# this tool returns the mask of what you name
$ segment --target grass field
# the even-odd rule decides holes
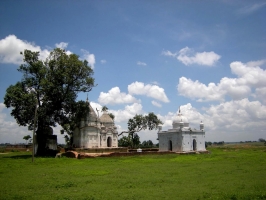
[[[262,199],[266,199],[266,147],[261,143],[254,144],[228,145],[217,147],[208,148],[211,154],[179,155],[172,154],[166,155],[153,155],[126,157],[94,158],[80,160],[68,158],[36,158],[34,163],[31,162],[31,157],[30,153],[22,152],[11,152],[7,154],[0,154],[0,199],[8,200],[9,199],[74,199],[104,199],[133,199],[137,200],[144,199],[182,199]]]

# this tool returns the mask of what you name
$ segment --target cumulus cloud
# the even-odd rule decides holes
[[[159,103],[155,101],[152,101],[152,105],[156,106],[157,107],[161,107],[163,106]]]
[[[100,60],[101,64],[105,64],[106,62],[106,60],[101,60],[101,62]]]
[[[102,105],[115,104],[123,104],[128,103],[141,102],[138,100],[130,94],[122,93],[120,91],[119,87],[115,87],[111,89],[106,93],[102,92],[101,92],[99,97],[98,99],[99,103],[104,104]]]
[[[136,81],[137,82],[131,83],[133,84],[128,85],[128,88],[129,94],[141,95],[145,95],[166,103],[170,101],[169,100],[166,95],[163,88],[160,87],[156,85],[153,85],[149,84],[145,85],[144,83]]]
[[[97,115],[97,110],[100,111],[101,111],[103,106],[99,104],[94,102],[90,102],[91,107],[93,108]],[[100,116],[100,113],[99,114]]]
[[[137,114],[141,114],[143,112],[142,109],[142,105],[139,103],[134,103],[131,105],[126,105],[124,109],[122,110],[123,109],[115,110],[109,110],[111,114],[112,113],[113,113],[115,117],[115,122],[119,123],[120,122],[127,122],[128,120],[128,119],[132,118]]]
[[[50,52],[46,49],[41,49],[41,47],[36,45],[35,43],[26,41],[19,39],[14,35],[10,35],[5,38],[1,40],[0,41],[0,62],[2,63],[17,64],[21,64],[23,61],[23,57],[20,53],[20,52],[24,52],[25,49],[33,51],[37,51],[40,52],[40,59],[45,60],[49,54]]]
[[[180,95],[193,99],[197,99],[199,101],[206,101],[223,100],[224,94],[224,92],[219,91],[219,89],[216,84],[212,83],[210,83],[207,85],[203,84],[196,80],[197,81],[192,81],[192,80],[185,77],[181,77],[180,79],[179,77],[179,82],[177,88],[178,91]]]
[[[260,60],[262,61],[257,61],[249,62],[245,64],[241,62],[232,62],[230,65],[230,66],[232,73],[238,76],[239,82],[246,85],[256,87],[262,87],[266,86],[266,70],[261,69],[263,68],[258,67],[262,65],[266,62],[265,60]]]
[[[205,117],[195,108],[189,103],[185,105],[181,105],[181,106],[177,108],[175,112],[169,112],[165,115],[158,115],[159,119],[160,119],[164,122],[163,127],[170,128],[172,127],[172,123],[174,119],[178,114],[179,112],[179,108],[180,108],[182,114],[188,118],[190,125],[192,125],[193,128],[198,128],[201,121],[204,121]]]
[[[190,65],[194,64],[208,66],[214,66],[218,61],[221,57],[221,56],[212,51],[210,52],[198,52],[194,53],[193,49],[191,49],[187,47],[184,48],[179,51],[180,52],[173,53],[167,50],[162,52],[163,55],[168,56],[174,57],[181,62],[186,65]]]
[[[95,55],[94,54],[90,54],[87,50],[81,49],[81,50],[83,54],[82,58],[88,61],[88,62],[92,69],[94,69],[94,66],[96,62],[95,57]]]
[[[223,102],[217,105],[211,105],[210,107],[204,108],[200,111],[195,108],[189,103],[181,106],[181,113],[188,118],[189,123],[191,128],[199,129],[199,125],[201,121],[205,124],[206,138],[207,141],[237,141],[256,140],[261,137],[263,138],[265,134],[266,126],[265,122],[266,118],[266,106],[262,104],[258,101],[250,101],[246,98],[239,100],[232,100],[227,102]],[[163,122],[163,129],[166,130],[172,127],[172,122],[175,117],[178,113],[178,109],[176,109],[176,112],[169,112],[165,115],[157,115]]]
[[[215,84],[216,83],[210,83],[207,85],[199,82],[198,80],[194,81],[185,77],[181,77],[178,84],[177,89],[180,95],[193,99],[197,99],[197,101],[224,101],[226,96],[230,97],[234,100],[239,100],[252,95],[252,88],[256,89],[256,94],[252,96],[262,98],[266,98],[265,94],[263,93],[263,89],[258,89],[261,88],[266,87],[266,71],[259,67],[258,64],[262,65],[266,61],[256,61],[254,62],[250,62],[246,64],[239,62],[231,62],[230,66],[232,73],[238,77],[236,78],[229,78],[225,77],[221,79],[219,83]]]
[[[29,42],[25,40],[18,39],[15,35],[10,35],[5,38],[1,40],[0,41],[0,63],[17,64],[22,64],[23,62],[23,55],[20,54],[20,52],[24,52],[25,49],[37,52],[41,53],[40,54],[39,59],[44,60],[49,56],[50,52],[48,49],[43,49],[39,46],[37,45],[33,42]],[[62,42],[54,44],[56,48],[66,49],[68,45],[68,43]],[[72,52],[70,51],[66,51],[66,54],[70,55]]]
[[[147,66],[147,64],[143,62],[138,61],[137,64],[138,65],[143,66]]]
[[[214,126],[210,126],[213,130],[225,128],[226,129],[231,129],[232,132],[237,130],[244,131],[249,131],[253,129],[259,131],[265,129],[266,111],[266,106],[261,104],[259,101],[250,101],[246,98],[236,101],[230,101],[222,103],[218,105],[212,105],[210,108],[206,109],[206,116],[208,116],[208,120],[211,121]]]
[[[255,91],[254,97],[256,98],[262,102],[266,105],[266,87],[261,87],[263,88],[256,88]]]

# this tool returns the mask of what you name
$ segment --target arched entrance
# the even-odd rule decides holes
[[[196,151],[197,149],[197,143],[195,139],[193,139],[193,151]]]
[[[172,151],[172,142],[173,141],[169,140],[168,150],[171,151]]]
[[[109,137],[107,139],[107,147],[112,147],[112,139],[113,138]]]

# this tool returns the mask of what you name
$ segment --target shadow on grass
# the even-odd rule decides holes
[[[7,155],[9,154],[6,155],[2,158],[8,158],[11,159],[9,158],[14,159],[28,159],[32,157],[32,155]]]

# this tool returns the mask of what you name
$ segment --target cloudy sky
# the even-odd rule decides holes
[[[189,0],[171,1],[141,0],[127,1],[123,0],[81,1],[29,1],[11,1],[0,1],[0,143],[9,142],[23,142],[23,136],[31,133],[24,127],[19,127],[10,115],[10,111],[3,103],[6,88],[20,80],[23,75],[16,71],[18,67],[22,62],[22,57],[18,52],[28,49],[40,52],[40,57],[45,58],[54,47],[64,48],[68,51],[79,55],[81,59],[87,59],[94,71],[94,77],[98,85],[88,95],[91,103],[95,109],[106,105],[115,116],[115,121],[121,131],[126,129],[127,120],[137,114],[143,114],[154,111],[164,123],[163,130],[171,128],[172,120],[176,115],[180,105],[182,113],[189,119],[191,127],[198,128],[201,121],[205,124],[206,136],[206,141],[238,141],[255,140],[266,137],[266,1],[234,0],[215,0],[195,1]],[[157,135],[155,131],[146,131],[139,134],[142,141],[150,139],[156,142]],[[80,94],[79,99],[86,100],[87,94]],[[54,132],[59,134],[60,127],[55,127]],[[64,141],[59,135],[59,143]]]

